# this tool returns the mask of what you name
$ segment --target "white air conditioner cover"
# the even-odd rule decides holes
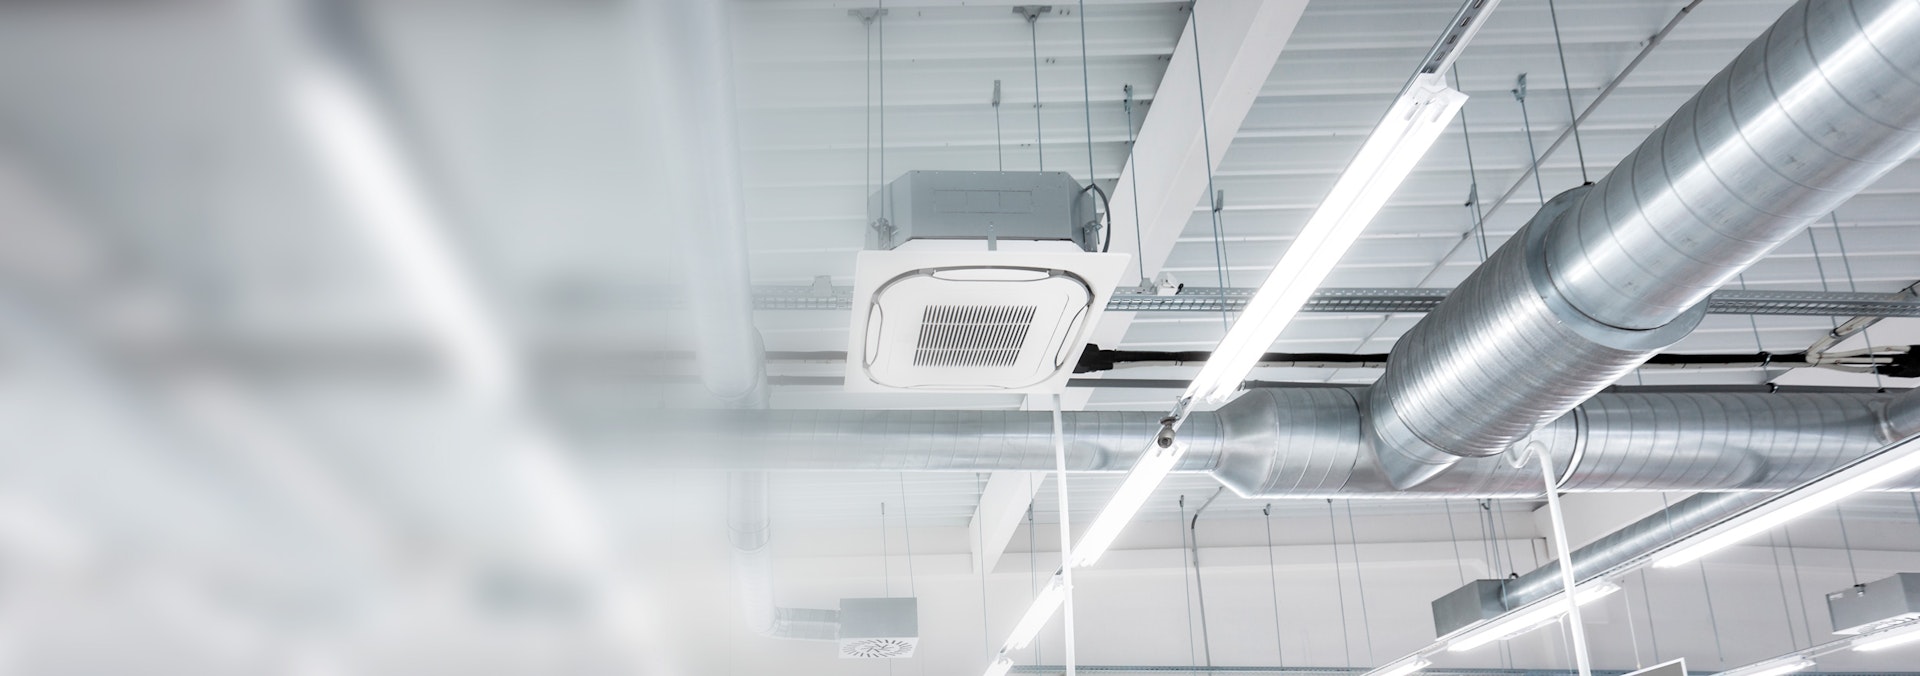
[[[973,391],[1026,393],[1057,392],[1064,387],[1089,331],[1095,326],[1128,259],[1126,255],[1079,252],[893,250],[859,253],[848,357],[847,387],[858,391]]]

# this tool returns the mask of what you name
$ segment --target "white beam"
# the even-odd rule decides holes
[[[1002,471],[993,473],[982,490],[981,498],[970,521],[968,536],[972,554],[973,571],[992,570],[1021,522],[1033,498],[1042,487],[1047,476],[1045,472]]]
[[[1252,107],[1307,4],[1307,0],[1199,0],[1182,33],[1112,195],[1113,251],[1136,257],[1140,264],[1129,268],[1150,277],[1159,272],[1198,204],[1207,197],[1208,172],[1217,168]],[[1123,339],[1134,313],[1108,312],[1090,335],[1090,343],[1113,348]],[[990,528],[976,544],[975,563],[997,560],[1013,530],[1001,532]],[[996,499],[1018,501],[992,505],[992,512],[1024,513],[1032,495],[1017,499],[1019,492],[1003,489]],[[1061,394],[1064,409],[1082,410],[1092,393],[1091,388],[1074,388]],[[994,473],[987,486],[1026,483]],[[1130,235],[1136,221],[1136,203],[1141,246]],[[1202,78],[1204,82],[1206,125],[1202,127]],[[1039,411],[1044,406],[1030,399],[1026,408]],[[989,506],[988,495],[982,494],[982,510]]]
[[[1111,199],[1114,234],[1111,251],[1137,256],[1140,264],[1133,268],[1149,277],[1159,273],[1197,206],[1207,199],[1208,171],[1217,169],[1260,92],[1307,4],[1306,0],[1200,0],[1184,29]],[[1132,319],[1132,313],[1106,313],[1093,333],[1092,342],[1108,347],[1117,346]],[[1201,124],[1201,75],[1204,79],[1206,125]],[[1137,247],[1130,231],[1136,221],[1136,203],[1141,245]],[[1200,46],[1197,76],[1195,45]]]

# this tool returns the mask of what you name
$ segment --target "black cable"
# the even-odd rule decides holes
[[[1776,366],[1786,368],[1810,366],[1805,352],[1782,354],[1761,352],[1751,353],[1691,354],[1661,353],[1650,358],[1646,364],[1658,366]],[[1125,364],[1148,362],[1187,362],[1196,364],[1207,361],[1213,353],[1204,350],[1186,351],[1112,350],[1089,346],[1082,354],[1075,368],[1076,374],[1111,370]],[[1350,353],[1301,353],[1271,352],[1260,356],[1260,363],[1302,362],[1363,365],[1384,364],[1390,359],[1387,353],[1356,354]],[[1920,370],[1920,350],[1910,349],[1906,355],[1900,355],[1901,363],[1887,365],[1902,373],[1907,369]]]

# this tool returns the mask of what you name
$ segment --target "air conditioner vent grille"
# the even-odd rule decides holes
[[[1032,305],[931,305],[924,308],[913,361],[915,366],[959,367],[1009,367],[1017,362],[1038,308]]]

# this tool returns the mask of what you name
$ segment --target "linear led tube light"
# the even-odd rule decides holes
[[[397,139],[366,94],[341,75],[321,66],[312,66],[290,78],[289,98],[301,131],[319,165],[351,211],[349,215],[403,286],[407,297],[468,388],[485,397],[497,396],[513,385],[513,359],[462,267],[417,177],[410,172]]]
[[[1658,568],[1670,568],[1688,563],[1785,524],[1802,516],[1832,505],[1850,496],[1879,486],[1920,469],[1920,439],[1907,439],[1797,488],[1781,494],[1751,509],[1681,541],[1678,545],[1655,555],[1652,565]]]
[[[1815,666],[1815,662],[1806,658],[1795,657],[1787,659],[1770,661],[1739,669],[1724,671],[1715,676],[1778,676],[1803,670]]]
[[[1429,73],[1418,75],[1396,100],[1266,279],[1185,393],[1196,401],[1217,404],[1230,397],[1296,314],[1459,111],[1469,97],[1447,86],[1441,74]]]
[[[1189,448],[1187,443],[1176,440],[1170,447],[1162,448],[1156,443],[1150,443],[1147,452],[1138,460],[1108,504],[1103,508],[1093,523],[1073,547],[1069,564],[1078,568],[1093,565],[1107,550]]]
[[[1431,666],[1431,661],[1417,655],[1373,670],[1362,676],[1408,676]]]
[[[1448,641],[1447,649],[1452,652],[1461,652],[1474,649],[1495,641],[1513,638],[1556,620],[1568,610],[1564,601],[1560,601],[1557,594],[1524,609],[1507,614],[1462,634]],[[1610,581],[1603,580],[1578,588],[1575,599],[1578,605],[1584,606],[1620,590],[1620,586]]]
[[[1050,580],[1046,587],[1041,590],[1011,633],[1003,647],[1003,652],[1018,650],[1028,646],[1063,603],[1066,590],[1061,576],[1057,573]]]
[[[1904,628],[1866,637],[1855,644],[1852,649],[1856,651],[1871,652],[1885,650],[1904,645],[1920,642],[1920,624],[1913,624]]]
[[[1011,658],[1002,656],[989,664],[983,675],[984,676],[1003,676],[1009,672],[1013,665]]]

